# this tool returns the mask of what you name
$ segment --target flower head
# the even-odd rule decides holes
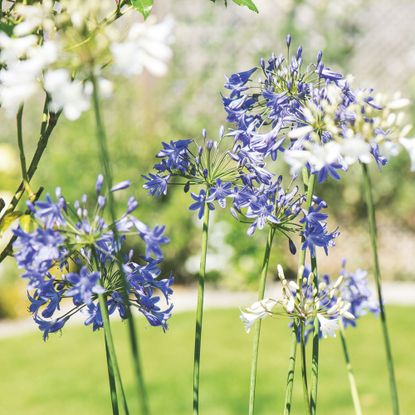
[[[151,325],[167,329],[167,321],[171,314],[172,306],[169,302],[172,291],[170,287],[174,278],[160,279],[160,270],[158,266],[163,256],[161,246],[170,240],[164,235],[165,226],[157,226],[152,230],[132,214],[138,204],[134,198],[129,199],[125,213],[114,223],[109,223],[105,217],[106,205],[106,197],[102,192],[104,178],[99,175],[96,186],[96,205],[89,211],[88,199],[85,195],[73,204],[68,204],[58,189],[56,202],[48,195],[45,201],[37,202],[30,206],[37,223],[36,229],[29,234],[21,228],[15,230],[16,240],[13,246],[17,263],[24,271],[22,277],[28,280],[28,296],[31,303],[30,310],[43,333],[45,340],[50,333],[60,330],[72,315],[80,311],[86,312],[85,326],[91,324],[94,330],[103,326],[98,297],[103,296],[110,315],[117,310],[122,319],[127,318],[126,307],[133,306],[143,313]],[[133,261],[133,251],[127,256],[119,255],[128,235],[138,237],[144,242],[146,249],[139,262]],[[73,308],[65,314],[59,313],[61,301],[72,300]],[[124,181],[114,186],[110,191],[114,192],[128,188],[130,181]],[[159,304],[160,299],[156,292],[161,292],[166,299],[167,308],[163,309]]]

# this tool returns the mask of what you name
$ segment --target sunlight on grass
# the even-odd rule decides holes
[[[98,415],[111,413],[105,365],[102,333],[92,333],[88,327],[66,328],[63,337],[53,335],[47,343],[42,342],[40,333],[32,334],[0,341],[0,389],[2,393],[1,413],[17,415],[43,415],[47,413],[66,415],[81,414]],[[207,310],[205,320],[205,333],[202,357],[201,408],[204,414],[221,415],[242,414],[246,412],[249,380],[249,366],[252,336],[245,334],[236,310]],[[143,320],[139,320],[142,353],[145,361],[145,370],[153,414],[162,413],[168,415],[191,413],[192,360],[194,319],[193,313],[181,313],[173,317],[167,334],[147,326]],[[359,329],[347,331],[351,346],[351,352],[365,415],[390,415],[388,386],[379,323],[372,315],[359,320]],[[281,411],[286,372],[289,343],[285,321],[268,319],[264,323],[261,348],[257,397],[258,414],[275,414]],[[341,348],[338,338],[322,341],[319,399],[320,414],[347,415],[353,413]],[[413,308],[390,307],[389,315],[403,414],[410,414],[415,404],[415,379],[413,375],[415,364],[412,355],[414,340],[412,316]],[[138,407],[134,394],[134,387],[125,324],[115,323],[114,331],[132,413],[136,413]],[[294,413],[303,413],[302,396],[298,373],[296,376]]]

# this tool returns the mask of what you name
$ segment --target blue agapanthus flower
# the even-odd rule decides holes
[[[302,233],[302,237],[303,241],[302,246],[303,251],[308,248],[312,257],[316,257],[316,247],[322,247],[327,255],[328,255],[328,248],[335,245],[334,239],[340,234],[337,229],[331,232],[327,231],[327,223],[328,215],[320,211],[327,206],[326,203],[320,199],[316,198],[314,200],[315,203],[311,205],[308,211],[304,211],[304,216],[300,221],[304,226]]]
[[[179,140],[168,143],[162,143],[163,149],[155,156],[161,159],[154,167],[155,172],[143,176],[146,182],[143,187],[147,190],[150,195],[158,197],[167,194],[169,185],[182,186],[186,194],[192,188],[197,188],[197,192],[191,192],[192,203],[190,205],[190,210],[196,211],[200,220],[203,216],[205,209],[214,210],[216,201],[222,209],[226,207],[226,200],[233,197],[233,186],[241,180],[240,172],[241,164],[236,163],[233,157],[229,152],[230,146],[224,142],[224,130],[221,126],[219,133],[219,140],[215,141],[207,138],[206,130],[202,130],[202,140]],[[235,77],[230,83],[238,82]],[[242,80],[247,75],[241,75]]]
[[[375,298],[369,286],[368,273],[366,270],[358,269],[353,272],[346,271],[346,261],[344,260],[342,264],[342,269],[340,274],[344,277],[344,282],[341,288],[341,293],[342,297],[351,304],[350,311],[355,317],[355,319],[350,321],[345,318],[343,322],[345,327],[350,326],[355,327],[359,318],[369,313],[378,314],[379,310],[379,304]]]
[[[317,54],[317,59],[306,66],[303,59],[303,50],[301,46],[293,53],[291,43],[291,37],[287,37],[287,54],[271,55],[267,60],[261,59],[258,67],[235,73],[228,77],[224,86],[226,91],[222,99],[228,122],[232,124],[230,134],[234,139],[234,152],[242,163],[247,163],[252,175],[260,182],[269,184],[269,176],[261,174],[268,160],[276,161],[283,154],[282,159],[290,165],[293,175],[297,175],[302,167],[306,168],[310,174],[316,174],[319,184],[330,178],[340,180],[340,170],[347,170],[348,166],[357,161],[368,163],[373,158],[381,168],[386,162],[387,146],[379,145],[378,141],[386,144],[392,133],[387,128],[374,130],[371,139],[360,139],[363,133],[355,132],[356,118],[369,129],[378,124],[376,118],[384,109],[375,102],[371,89],[352,90],[349,81],[340,73],[326,66],[321,51]],[[361,149],[357,151],[343,144],[351,135],[358,138]],[[377,110],[372,114],[367,111],[368,107]],[[373,150],[367,149],[369,143]]]
[[[102,313],[98,299],[102,295],[110,315],[117,311],[122,319],[128,318],[127,307],[136,307],[152,326],[161,326],[165,331],[172,309],[171,300],[173,277],[161,279],[159,265],[163,257],[161,246],[170,241],[164,234],[165,226],[157,226],[152,229],[136,218],[133,214],[139,203],[131,196],[128,200],[126,210],[114,223],[109,223],[105,217],[106,205],[106,195],[102,193],[104,179],[100,174],[96,184],[96,204],[89,209],[88,200],[86,194],[72,205],[68,205],[58,189],[56,202],[48,195],[45,202],[37,202],[30,205],[36,225],[35,230],[28,233],[20,227],[15,230],[16,240],[13,246],[16,262],[24,271],[22,277],[28,280],[28,296],[30,303],[29,308],[45,339],[52,333],[60,330],[74,313],[83,312],[86,316],[85,325],[91,325],[95,331],[103,326]],[[144,242],[146,255],[139,255],[139,260],[133,260],[135,253],[131,250],[128,256],[121,253],[128,234],[129,238],[136,236]],[[121,191],[129,187],[130,181],[124,181],[112,187],[111,192]],[[67,305],[68,300],[72,301],[73,307],[64,313],[61,311],[63,302]],[[158,294],[162,294],[167,305],[162,308]],[[123,258],[123,263],[119,264],[119,258]],[[125,274],[120,272],[120,265]]]
[[[194,210],[198,212],[198,218],[200,219],[203,217],[205,210],[206,205],[209,210],[214,210],[214,206],[213,203],[209,202],[206,203],[207,199],[206,192],[203,188],[202,190],[200,190],[199,194],[191,193],[191,196],[195,202],[191,204],[189,208],[190,210]]]
[[[93,301],[94,294],[104,294],[105,290],[99,283],[101,277],[99,272],[89,272],[87,267],[83,266],[79,273],[70,273],[65,276],[66,281],[70,282],[71,288],[64,293],[68,297],[73,297],[74,304],[79,305],[83,304],[90,305]]]

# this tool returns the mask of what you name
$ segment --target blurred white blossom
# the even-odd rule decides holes
[[[18,4],[4,12],[9,14],[8,18],[16,20],[18,24],[14,27],[12,36],[0,31],[0,104],[9,118],[15,116],[19,109],[28,99],[44,90],[50,95],[49,109],[54,112],[62,110],[66,118],[74,120],[90,107],[89,101],[92,93],[92,85],[90,81],[92,74],[97,79],[102,99],[112,95],[113,83],[104,77],[106,72],[114,72],[127,76],[138,75],[145,69],[155,75],[160,76],[166,74],[168,61],[172,55],[171,47],[173,20],[168,18],[157,24],[153,18],[144,23],[127,21],[127,32],[125,25],[112,24],[120,16],[115,12],[116,4],[113,0],[62,0],[58,2],[47,0],[30,5]],[[131,8],[123,6],[121,10],[121,15],[128,12]]]
[[[114,42],[111,46],[114,64],[113,69],[115,73],[127,76],[131,76],[141,74],[145,68],[152,74],[156,76],[162,76],[166,74],[168,68],[167,63],[172,56],[172,52],[169,45],[172,39],[172,34],[173,22],[172,18],[167,18],[163,21],[156,24],[154,19],[150,18],[145,23],[135,23],[130,29],[126,40],[122,42]]]
[[[79,80],[71,81],[68,70],[63,69],[62,69],[48,71],[45,75],[44,84],[46,91],[51,95],[51,101],[49,105],[50,109],[55,112],[62,110],[65,116],[70,120],[75,120],[85,111],[89,108],[89,98],[85,91],[84,85]]]

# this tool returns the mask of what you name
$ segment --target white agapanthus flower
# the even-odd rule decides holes
[[[0,62],[8,64],[16,61],[25,55],[29,49],[37,44],[37,37],[34,35],[30,35],[22,37],[10,37],[6,34],[4,32],[0,32]]]
[[[300,267],[298,274],[298,279],[302,286],[293,281],[287,281],[282,266],[278,265],[278,275],[282,284],[280,299],[276,300],[269,298],[256,302],[242,312],[240,317],[248,333],[255,322],[268,316],[285,315],[297,321],[301,321],[306,324],[316,318],[320,321],[320,326],[323,337],[335,337],[335,333],[339,329],[342,318],[353,320],[356,318],[349,311],[351,304],[340,296],[345,277],[341,276],[327,287],[326,282],[320,282],[317,290],[314,286],[314,275],[310,272],[305,278],[304,267]],[[275,311],[277,305],[281,306]]]
[[[8,69],[4,69],[0,71],[0,103],[2,108],[4,108],[6,116],[10,118],[16,115],[21,105],[23,104],[38,91],[40,90],[40,86],[36,78],[39,74],[39,66],[29,60],[24,61],[18,61],[8,66]]]
[[[44,87],[51,97],[51,101],[49,105],[50,110],[54,112],[62,110],[66,118],[70,120],[74,120],[80,117],[83,112],[89,109],[90,101],[84,87],[83,83],[77,80],[72,81],[68,71],[64,69],[50,70],[45,74],[44,81]]]
[[[172,35],[173,20],[168,18],[157,25],[153,19],[149,19],[144,23],[137,23],[132,26],[128,34],[127,39],[123,42],[114,42],[110,48],[113,58],[113,72],[125,76],[132,76],[141,74],[145,68],[152,74],[156,76],[162,76],[166,74],[168,68],[167,63],[172,56],[172,52],[170,46]]]
[[[0,71],[0,102],[1,106],[5,111],[7,117],[14,117],[18,111],[19,107],[23,104],[36,93],[41,91],[41,87],[39,82],[43,69],[57,60],[58,55],[58,51],[55,43],[48,41],[41,45],[37,45],[35,36],[27,36],[20,38],[10,38],[3,33],[0,33],[0,47],[3,47],[0,56],[0,60],[6,64],[6,67]]]
[[[173,20],[168,18],[158,24],[150,18],[146,23],[132,23],[125,39],[118,28],[112,24],[112,18],[108,18],[115,7],[113,2],[73,0],[62,0],[58,2],[50,0],[31,4],[17,4],[10,15],[17,21],[12,37],[0,31],[0,105],[8,117],[14,117],[22,105],[34,95],[45,90],[50,96],[49,109],[54,112],[62,110],[67,119],[74,120],[89,108],[92,86],[89,80],[93,71],[99,83],[100,96],[105,99],[112,95],[113,84],[101,76],[112,57],[113,72],[127,76],[136,75],[146,70],[154,75],[161,76],[167,72],[167,64],[172,54],[171,48]]]
[[[277,303],[277,301],[272,299],[263,299],[265,300],[257,301],[243,311],[241,311],[241,315],[240,317],[245,327],[247,333],[249,333],[254,323],[259,319],[263,319],[268,316],[274,307]]]
[[[28,59],[32,61],[33,65],[38,65],[40,71],[50,65],[54,63],[58,60],[59,48],[58,43],[51,41],[46,41],[40,46],[33,47],[28,49],[27,53]]]
[[[341,146],[335,142],[330,142],[323,145],[307,143],[304,144],[305,150],[287,150],[284,154],[285,161],[291,168],[290,172],[295,175],[299,173],[300,170],[308,164],[311,166],[313,172],[317,172],[324,168],[324,167],[333,163],[339,163],[341,160]]]
[[[340,328],[340,322],[341,322],[340,318],[327,318],[323,315],[319,313],[317,315],[320,324],[320,328],[323,338],[334,337],[336,337],[336,333]]]
[[[314,171],[319,171],[326,166],[339,161],[341,157],[341,148],[339,144],[335,142],[328,142],[327,144],[321,145],[315,145],[307,146],[309,149],[309,162],[312,167]]]
[[[309,151],[303,150],[287,150],[282,154],[284,154],[284,158],[286,162],[290,167],[290,173],[293,175],[297,175],[301,170],[308,162],[311,156]]]
[[[371,152],[371,148],[370,144],[363,140],[357,137],[353,137],[342,140],[340,147],[340,152],[346,164],[349,166],[359,161],[366,164],[370,163],[373,159]]]
[[[43,1],[33,5],[19,4],[15,7],[16,12],[20,17],[21,21],[14,27],[13,32],[16,36],[24,36],[29,34],[41,26],[43,30],[51,30],[53,27],[53,22],[51,18],[52,12],[54,9],[54,2],[51,0],[43,0]]]

